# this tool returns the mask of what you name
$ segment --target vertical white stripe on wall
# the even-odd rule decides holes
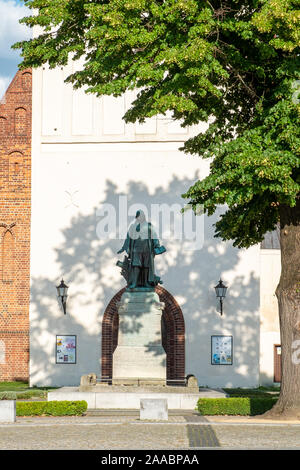
[[[106,135],[123,135],[125,131],[125,123],[122,118],[124,114],[125,110],[125,106],[124,95],[120,97],[106,96],[103,97],[103,117],[104,121],[103,126],[103,133]]]
[[[55,135],[61,135],[62,131],[62,127],[63,87],[63,71],[61,67],[54,69],[48,71],[45,65],[43,69],[42,84],[42,135],[46,136]]]

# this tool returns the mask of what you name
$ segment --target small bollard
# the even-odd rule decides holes
[[[168,403],[167,399],[148,399],[140,399],[140,420],[168,420]]]
[[[0,400],[0,422],[15,422],[16,420],[16,401],[14,400]]]

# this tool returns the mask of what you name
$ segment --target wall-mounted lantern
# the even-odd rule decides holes
[[[220,313],[222,317],[223,311],[223,300],[226,296],[227,287],[224,285],[222,280],[220,279],[218,284],[215,286],[216,296],[216,297],[220,299]]]
[[[56,286],[58,297],[58,298],[62,305],[64,314],[66,314],[66,305],[68,294],[67,296],[68,289],[69,287],[65,284],[63,278],[59,286]]]

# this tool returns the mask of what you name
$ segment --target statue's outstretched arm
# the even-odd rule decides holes
[[[129,253],[129,246],[130,238],[128,233],[127,232],[127,236],[122,247],[117,253],[119,254],[125,251],[126,251],[128,255]]]

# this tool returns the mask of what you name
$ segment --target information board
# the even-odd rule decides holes
[[[233,337],[231,336],[219,335],[221,336],[213,335],[211,338],[211,361],[212,365],[232,365],[233,361]]]
[[[76,335],[56,335],[56,363],[61,364],[61,363],[66,364],[76,364]]]

